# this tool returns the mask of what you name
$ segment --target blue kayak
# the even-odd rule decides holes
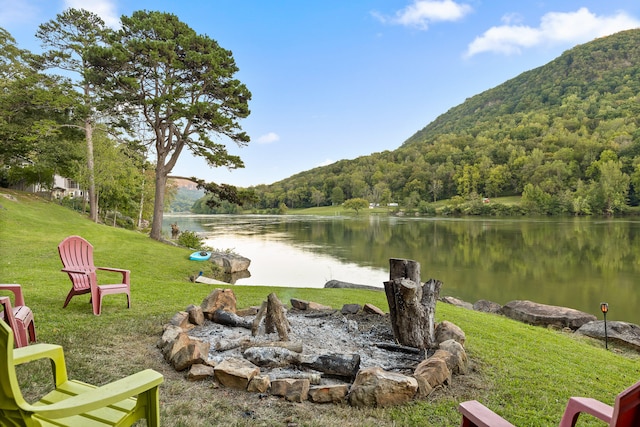
[[[204,261],[208,260],[211,256],[211,252],[207,251],[199,251],[192,253],[189,258],[190,260],[199,261]]]

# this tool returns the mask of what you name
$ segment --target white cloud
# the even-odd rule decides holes
[[[85,0],[64,0],[65,8],[83,9],[96,14],[103,20],[108,27],[115,28],[120,28],[120,17],[117,12],[116,3],[112,0],[93,0],[89,1]]]
[[[457,3],[452,0],[415,0],[412,4],[397,12],[394,17],[387,17],[377,12],[372,12],[372,15],[384,23],[389,23],[412,27],[424,30],[428,29],[429,24],[436,22],[449,21],[456,21],[461,19],[473,10],[470,5]]]
[[[589,41],[595,38],[612,34],[623,30],[640,27],[640,21],[621,11],[609,16],[598,16],[592,13],[586,8],[581,8],[574,12],[550,12],[542,16],[539,27],[533,27],[522,25],[510,25],[512,17],[505,17],[503,21],[507,25],[495,26],[486,31],[483,35],[476,37],[469,45],[465,56],[469,57],[484,52],[502,53],[506,55],[520,53],[522,49],[540,45],[573,44]]]
[[[331,159],[327,159],[317,165],[317,167],[322,167],[327,166],[334,163],[335,161]]]
[[[269,133],[263,135],[257,138],[257,143],[264,144],[268,144],[279,141],[280,139],[279,135],[273,132],[269,132]]]

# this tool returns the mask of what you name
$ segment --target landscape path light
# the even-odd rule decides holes
[[[608,310],[608,305],[606,302],[602,302],[600,305],[601,312],[603,313],[604,319],[605,342],[605,348],[608,349],[608,344],[607,325],[606,317]]]

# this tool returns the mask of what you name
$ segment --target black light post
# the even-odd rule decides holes
[[[608,349],[608,343],[607,326],[606,315],[608,311],[608,303],[604,302],[600,304],[601,313],[602,311],[604,318],[605,342],[605,348]]]

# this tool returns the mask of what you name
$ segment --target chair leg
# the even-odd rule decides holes
[[[68,304],[73,296],[75,295],[72,288],[70,292],[69,292],[63,305],[63,308],[65,308]]]
[[[36,337],[35,325],[33,321],[31,321],[28,326],[29,337],[29,341],[33,343],[37,342]]]
[[[156,387],[144,393],[147,395],[147,427],[160,427],[160,408],[158,403],[159,401],[159,389],[160,388]]]
[[[15,344],[17,348],[22,347],[24,347],[28,345],[27,333],[26,334],[25,325],[18,321],[18,325],[17,330],[14,335],[15,337]]]

